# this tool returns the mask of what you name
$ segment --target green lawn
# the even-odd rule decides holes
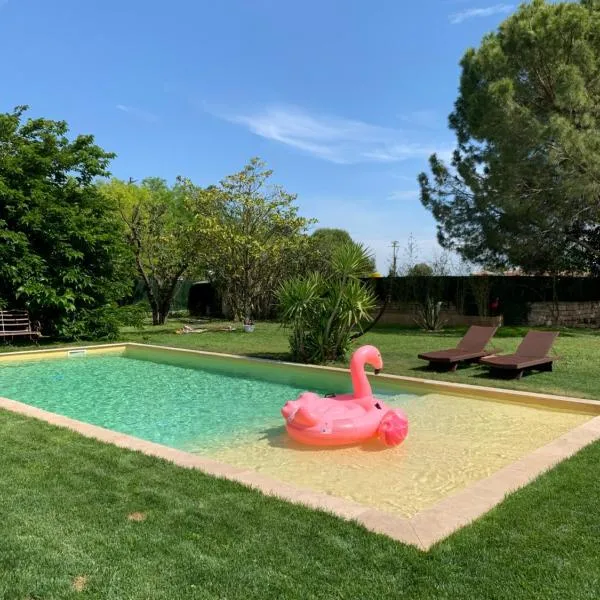
[[[18,415],[0,412],[0,507],[0,599],[184,599],[188,598],[243,599],[454,599],[597,599],[600,588],[600,512],[598,508],[600,445],[590,447],[514,495],[483,518],[424,553],[328,515],[263,496],[240,485],[182,469],[153,458],[105,445]]]
[[[33,420],[0,411],[0,598],[25,600],[76,598],[129,599],[217,598],[222,599],[365,599],[369,598],[452,599],[597,599],[600,594],[600,481],[597,475],[600,462],[600,444],[594,444],[512,496],[494,510],[425,553],[326,514],[285,503],[238,485],[173,466],[163,461],[95,442]],[[563,332],[556,350],[565,357],[554,373],[532,375],[514,386],[600,398],[597,369],[600,352],[600,338],[590,333]],[[173,323],[161,330],[123,332],[123,339],[252,355],[286,357],[286,336],[274,325],[260,324],[254,334],[218,332],[175,336]],[[387,329],[372,333],[363,340],[381,347],[387,372],[425,376],[414,357],[419,350],[454,344],[458,334],[427,335],[412,331]],[[452,380],[490,384],[477,367],[444,376]],[[506,350],[514,348],[521,332],[504,329],[496,344]]]

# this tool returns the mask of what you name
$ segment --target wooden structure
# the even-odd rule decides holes
[[[36,340],[41,337],[40,325],[31,321],[27,310],[0,310],[0,339],[28,338],[31,340]]]

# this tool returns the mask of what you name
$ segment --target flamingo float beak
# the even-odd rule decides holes
[[[377,375],[383,370],[381,369],[374,369],[374,374]]]

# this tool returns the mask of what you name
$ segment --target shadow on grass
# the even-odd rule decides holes
[[[288,362],[301,365],[303,363],[296,363],[292,359],[290,354],[285,352],[246,352],[240,351],[240,355],[242,355],[250,358],[254,358],[266,360],[270,360]]]
[[[534,369],[532,370],[525,370],[521,379],[516,378],[512,372],[508,371],[506,375],[502,375],[496,374],[482,368],[473,374],[473,379],[478,379],[487,381],[504,382],[518,382],[528,378],[533,375],[542,376],[549,373],[540,371]]]
[[[406,327],[389,325],[391,326],[375,326],[369,333],[385,335],[391,334],[409,336],[421,335],[433,338],[439,338],[454,337],[458,335],[462,335],[466,332],[467,328],[450,328],[439,331],[428,331],[415,327]]]
[[[415,372],[420,373],[425,375],[428,374],[432,375],[434,374],[438,375],[442,375],[450,377],[455,373],[460,372],[460,373],[465,372],[472,371],[477,368],[476,365],[467,363],[460,363],[455,371],[448,369],[438,368],[440,369],[433,368],[427,365],[421,365],[409,368],[409,370]]]

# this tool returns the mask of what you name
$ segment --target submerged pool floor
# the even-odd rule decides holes
[[[0,395],[86,422],[192,452],[203,454],[227,463],[252,469],[293,485],[331,494],[409,517],[474,481],[483,478],[590,419],[591,415],[513,404],[433,394],[418,396],[398,391],[397,395],[386,394],[386,403],[404,408],[410,420],[410,436],[401,446],[388,450],[376,442],[356,447],[320,450],[298,445],[287,438],[279,411],[284,402],[305,389],[288,384],[117,356],[92,357],[41,361],[0,365]]]

